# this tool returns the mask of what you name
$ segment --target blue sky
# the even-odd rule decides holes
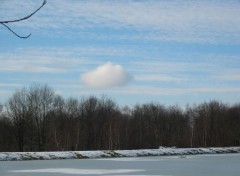
[[[11,34],[4,26],[0,26],[0,103],[8,99],[15,90],[35,83],[48,84],[59,94],[65,97],[78,97],[92,95],[98,96],[105,94],[112,98],[121,105],[133,105],[137,103],[157,102],[168,105],[178,104],[183,107],[188,103],[200,103],[214,99],[230,104],[239,103],[240,97],[240,0],[185,1],[175,0],[170,1],[164,0],[123,0],[119,1],[95,0],[48,0],[47,4],[36,14],[28,20],[9,25],[21,35],[33,34],[28,40],[20,39]],[[40,6],[42,2],[41,0],[1,0],[0,13],[0,21],[14,19],[25,16]]]

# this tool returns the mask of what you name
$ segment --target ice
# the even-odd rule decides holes
[[[76,175],[82,174],[87,175],[98,174],[96,175],[105,174],[120,174],[136,172],[142,172],[146,170],[134,169],[113,169],[109,170],[103,169],[82,169],[64,168],[50,168],[48,169],[43,169],[25,170],[13,170],[9,172],[26,173],[52,173],[69,174],[78,174]]]

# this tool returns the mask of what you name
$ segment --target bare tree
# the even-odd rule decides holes
[[[50,149],[53,150],[59,150],[57,151],[63,150],[63,141],[65,141],[64,135],[65,123],[66,125],[65,118],[66,115],[65,110],[65,101],[60,95],[56,95],[54,99],[54,109],[51,114],[51,118],[49,124],[51,127],[48,131],[48,136],[50,136],[50,139],[51,143],[47,145],[50,145]]]
[[[3,110],[3,106],[0,102],[0,116]]]
[[[102,150],[152,148],[156,148],[160,146],[194,147],[240,146],[240,105],[229,106],[217,101],[212,101],[198,105],[190,106],[183,110],[178,105],[166,107],[157,103],[150,103],[134,106],[133,108],[125,107],[122,111],[114,101],[105,96],[99,98],[92,96],[79,100],[75,98],[65,99],[56,95],[52,89],[46,85],[34,85],[27,89],[24,88],[15,92],[9,100],[4,104],[3,111],[0,115],[0,151],[15,151],[18,147],[18,151],[71,150]]]
[[[0,21],[0,25],[1,24],[4,26],[16,36],[23,39],[29,38],[31,36],[31,32],[30,34],[26,36],[22,36],[18,34],[10,28],[7,24],[14,23],[26,20],[30,18],[31,17],[43,7],[47,2],[48,1],[44,0],[41,6],[33,12],[30,14],[22,18],[13,20]]]
[[[67,144],[67,149],[70,150],[75,150],[78,148],[80,132],[80,116],[79,103],[78,99],[74,98],[68,98],[66,101],[65,107],[66,111],[66,119],[67,125],[66,123],[67,130],[65,131],[67,139],[66,138]]]
[[[16,137],[18,145],[18,150],[22,152],[23,150],[24,152],[24,148],[26,140],[27,127],[27,123],[29,116],[30,112],[29,110],[28,97],[27,99],[28,93],[27,91],[24,87],[22,90],[16,91],[12,97],[11,97],[7,103],[7,111],[8,115],[12,121],[14,126],[16,130]]]
[[[38,150],[43,151],[45,150],[47,141],[47,130],[49,119],[49,114],[54,108],[54,100],[55,94],[53,90],[54,89],[52,89],[46,85],[43,86],[39,85],[34,85],[30,87],[28,96],[33,117],[34,123],[36,127],[37,134]]]

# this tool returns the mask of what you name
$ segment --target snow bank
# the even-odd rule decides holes
[[[120,157],[137,157],[142,156],[140,157],[147,156],[164,156],[181,155],[179,156],[185,155],[208,154],[215,154],[236,153],[240,153],[240,147],[236,147],[216,148],[171,148],[161,147],[158,149],[153,149],[131,150],[123,150],[101,151],[78,151],[56,152],[4,152],[0,153],[0,161],[4,161],[25,160],[39,160],[62,159],[72,159],[95,158],[99,158]]]

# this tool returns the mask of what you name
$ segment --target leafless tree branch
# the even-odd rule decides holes
[[[31,32],[29,35],[25,36],[21,36],[15,32],[9,27],[4,23],[0,23],[4,26],[15,35],[20,38],[26,39],[27,38],[31,36]]]
[[[14,20],[0,21],[0,25],[1,24],[4,26],[15,35],[20,38],[26,39],[27,38],[31,36],[31,34],[30,34],[26,36],[21,36],[12,30],[7,24],[9,23],[13,23],[23,21],[31,17],[43,7],[47,2],[48,1],[44,0],[41,6],[33,12],[30,14],[22,18]]]

